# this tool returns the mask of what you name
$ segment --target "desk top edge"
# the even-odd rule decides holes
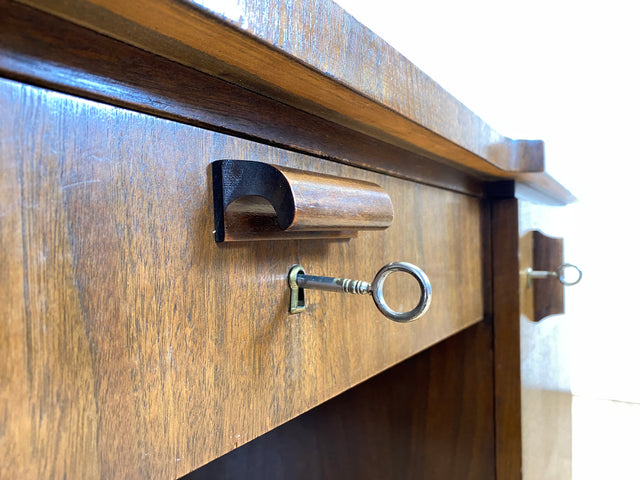
[[[555,203],[566,204],[576,199],[544,171],[544,144],[538,140],[515,140],[502,136],[389,45],[330,0],[261,0],[233,3],[234,9],[204,1],[186,0],[169,0],[129,2],[122,0],[70,0],[63,2],[48,0],[19,0],[20,2],[145,50],[230,82],[331,121],[414,152],[446,159],[454,165],[489,179],[519,181],[526,176],[526,183],[553,198]]]

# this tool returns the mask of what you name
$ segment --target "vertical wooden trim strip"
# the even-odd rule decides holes
[[[496,448],[496,480],[513,480],[522,478],[522,446],[519,317],[519,295],[518,246],[519,242],[518,219],[518,201],[512,198],[493,199],[491,224],[492,234],[494,348],[494,368]]]

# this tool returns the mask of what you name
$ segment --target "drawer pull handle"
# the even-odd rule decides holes
[[[294,314],[302,312],[306,309],[304,290],[311,289],[363,295],[372,295],[375,304],[382,314],[396,322],[404,323],[412,321],[423,315],[429,308],[432,296],[432,290],[430,282],[426,274],[421,269],[414,265],[406,262],[393,262],[382,267],[375,276],[371,284],[365,281],[342,278],[307,275],[301,265],[295,265],[290,269],[288,277],[291,291],[290,313]],[[404,272],[410,274],[418,283],[420,287],[420,299],[416,307],[407,312],[399,312],[390,308],[384,298],[383,291],[384,282],[388,276],[395,272]]]
[[[382,187],[369,182],[294,169],[255,161],[233,160],[220,160],[212,163],[212,185],[214,205],[215,242],[270,240],[313,239],[346,239],[355,237],[360,230],[383,230],[390,226],[393,219],[393,208],[390,197]]]

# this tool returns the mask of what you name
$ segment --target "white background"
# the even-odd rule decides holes
[[[566,290],[568,315],[564,316],[568,375],[566,388],[578,395],[640,403],[640,278],[640,256],[638,252],[640,169],[640,9],[634,3],[615,0],[603,2],[548,0],[529,2],[491,0],[474,2],[455,0],[428,2],[412,0],[337,0],[341,6],[383,38],[498,131],[512,138],[544,139],[548,172],[578,196],[579,202],[552,216],[550,228],[565,237],[565,260],[579,265],[585,273],[582,284]]]
[[[522,376],[532,384],[524,388],[572,392],[571,468],[572,479],[640,479],[640,316],[639,193],[640,153],[640,5],[630,1],[480,1],[442,0],[434,3],[411,0],[337,0],[341,6],[383,38],[498,131],[512,138],[544,139],[546,146],[547,171],[577,195],[579,202],[564,208],[545,208],[547,233],[565,237],[565,260],[577,264],[585,271],[582,283],[565,291],[567,315],[554,317],[536,325],[523,323],[525,329],[537,328],[536,341],[546,340],[528,353],[525,362],[534,362],[540,376]],[[546,460],[526,457],[543,453],[525,450],[525,466]],[[525,468],[526,479],[541,477]],[[544,414],[540,421],[555,422],[552,415]],[[567,478],[566,472],[554,473],[553,478]],[[545,361],[552,373],[545,375]]]

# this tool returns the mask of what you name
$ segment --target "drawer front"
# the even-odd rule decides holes
[[[0,177],[2,262],[4,273],[0,281],[1,350],[11,361],[0,364],[0,411],[5,415],[0,440],[0,457],[14,461],[0,466],[0,477],[63,475],[86,478],[136,475],[172,477],[192,470],[482,318],[482,207],[479,199],[68,96],[3,80],[0,84]],[[253,160],[377,183],[389,193],[395,209],[395,219],[387,231],[361,232],[356,239],[215,243],[209,163],[224,158]],[[410,324],[398,324],[383,318],[369,298],[309,290],[306,313],[290,316],[287,273],[292,264],[301,263],[308,273],[371,280],[379,268],[392,261],[408,261],[423,268],[433,283],[433,302],[427,315]],[[414,306],[400,283],[387,291],[393,307],[407,309]]]

